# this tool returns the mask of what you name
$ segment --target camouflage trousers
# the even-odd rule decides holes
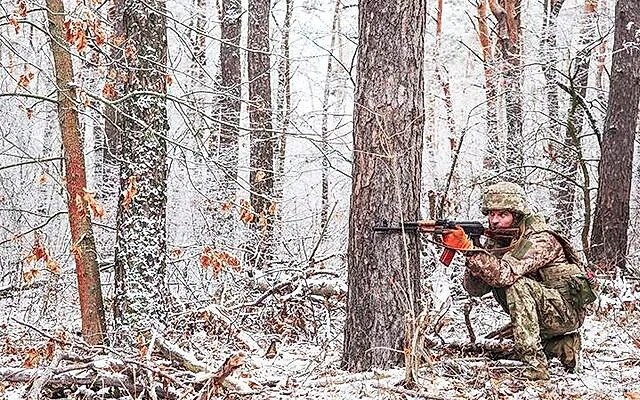
[[[521,277],[511,286],[505,289],[506,301],[512,324],[516,352],[521,355],[522,361],[541,376],[548,376],[547,357],[557,356],[566,368],[573,369],[580,350],[580,338],[578,333],[566,334],[580,327],[584,319],[584,313],[576,309],[563,297],[558,289],[548,287],[530,278]]]

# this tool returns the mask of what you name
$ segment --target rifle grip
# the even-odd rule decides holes
[[[440,258],[440,262],[446,266],[449,266],[456,252],[455,250],[447,248],[445,248],[442,253]]]

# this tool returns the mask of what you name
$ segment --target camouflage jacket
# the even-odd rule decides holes
[[[496,288],[503,288],[511,285],[522,276],[526,276],[540,282],[544,280],[540,271],[551,265],[561,265],[577,261],[575,254],[568,242],[549,229],[541,216],[529,215],[523,221],[521,227],[523,234],[512,243],[507,245],[509,250],[501,256],[485,252],[468,252],[463,284],[465,289],[471,296],[481,296]],[[488,242],[487,249],[504,246]]]

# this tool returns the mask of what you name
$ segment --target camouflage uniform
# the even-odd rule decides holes
[[[567,369],[574,369],[580,350],[580,335],[576,332],[565,334],[574,331],[583,324],[585,313],[582,307],[576,307],[569,292],[567,282],[571,277],[584,271],[575,252],[567,240],[549,229],[541,217],[529,214],[523,216],[520,225],[522,234],[511,243],[488,242],[487,248],[506,248],[503,252],[472,251],[468,253],[463,286],[473,296],[481,296],[492,291],[494,296],[511,317],[516,352],[528,366],[524,375],[532,379],[548,379],[547,357],[557,356]],[[523,193],[518,192],[515,196],[506,189],[522,190],[518,185],[503,183],[488,187],[496,192],[483,195],[483,210],[485,214],[492,210],[509,210],[517,216],[528,213]]]

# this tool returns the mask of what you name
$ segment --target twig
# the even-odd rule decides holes
[[[393,386],[377,382],[375,382],[372,386],[379,389],[388,390],[403,394],[409,396],[435,400],[445,400],[449,398],[438,396],[434,396],[423,392],[412,390],[406,389],[401,387]]]
[[[19,286],[15,285],[7,286],[0,288],[0,299],[9,297],[13,296],[17,292],[30,290],[42,287],[47,283],[45,280],[39,280],[32,283],[28,285]]]
[[[471,343],[475,343],[476,339],[471,322],[470,318],[470,314],[474,304],[473,300],[469,300],[464,306],[464,315],[465,323],[469,336],[469,340]]]
[[[511,322],[509,322],[509,323],[502,327],[496,330],[491,332],[484,337],[487,339],[494,339],[498,340],[503,339],[508,339],[513,337],[513,326]]]

